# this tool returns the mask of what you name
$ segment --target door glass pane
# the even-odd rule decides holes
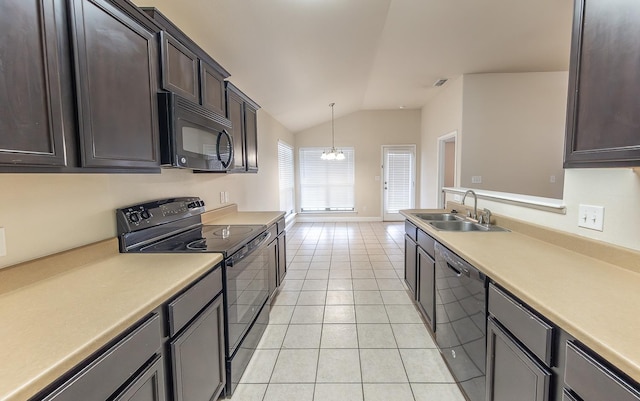
[[[385,205],[387,213],[398,213],[400,210],[413,208],[413,191],[412,191],[414,179],[413,164],[413,149],[388,149],[385,153]]]

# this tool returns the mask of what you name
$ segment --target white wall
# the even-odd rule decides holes
[[[395,145],[416,144],[420,150],[420,110],[373,110],[357,112],[335,120],[335,144],[337,148],[344,147],[355,147],[355,206],[358,218],[382,219],[382,179],[376,180],[376,176],[381,178],[382,145]],[[296,161],[299,147],[324,147],[329,148],[331,144],[331,121],[300,132],[295,133]],[[299,199],[299,187],[295,198]],[[315,217],[323,217],[323,215],[314,214]],[[418,160],[417,167],[418,172],[420,164]],[[418,173],[417,182],[421,179]],[[417,187],[416,194],[420,193]],[[295,180],[299,182],[297,175]],[[336,214],[330,216],[336,218]]]
[[[161,174],[0,174],[0,187],[2,191],[0,198],[0,226],[5,228],[6,234],[7,256],[0,257],[0,267],[7,266],[116,236],[115,208],[149,200],[174,196],[199,196],[205,200],[207,211],[221,206],[219,192],[228,190],[231,203],[237,203],[240,210],[279,210],[277,156],[277,139],[282,138],[292,143],[293,136],[267,113],[258,110],[258,140],[259,174],[194,174],[187,170],[173,169],[163,169]]]
[[[458,131],[456,166],[456,179],[459,179],[460,165],[459,149],[464,142],[462,135],[462,101],[463,79],[459,77],[446,83],[435,97],[422,108],[421,117],[421,147],[419,151],[421,164],[420,173],[420,200],[419,204],[421,208],[437,208],[439,195],[437,186],[438,148],[438,138],[453,131]]]
[[[565,215],[548,212],[480,199],[477,207],[486,207],[499,214],[629,248],[640,251],[640,175],[631,169],[619,168],[615,169],[565,169],[563,197],[567,210]],[[462,127],[462,79],[458,79],[422,108],[422,174],[421,206],[425,208],[437,207],[437,197],[436,162],[435,158],[437,137],[458,128],[461,148],[467,144],[466,127]],[[599,232],[578,227],[578,206],[581,204],[604,206],[604,232]]]
[[[460,186],[465,187],[531,195],[552,198],[562,198],[563,184],[563,156],[568,76],[568,72],[533,72],[529,73],[496,73],[463,75],[463,107],[464,145],[462,149]],[[472,183],[472,176],[482,176],[482,183]],[[550,176],[556,179],[551,183]]]

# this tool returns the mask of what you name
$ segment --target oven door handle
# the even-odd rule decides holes
[[[260,248],[269,240],[271,236],[271,232],[267,231],[253,240],[251,245],[246,245],[240,250],[235,253],[229,258],[231,264],[235,264],[248,257],[255,251]]]

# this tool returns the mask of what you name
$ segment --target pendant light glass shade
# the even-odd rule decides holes
[[[340,150],[336,149],[334,141],[335,140],[334,117],[334,108],[335,102],[328,105],[331,107],[332,115],[331,124],[332,122],[332,148],[328,151],[324,151],[321,156],[321,160],[344,160],[346,155]]]

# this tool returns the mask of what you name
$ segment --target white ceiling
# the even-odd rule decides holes
[[[431,85],[440,78],[454,78],[467,73],[551,71],[568,70],[573,0],[221,0],[133,0],[139,5],[155,6],[174,22],[232,74],[230,80],[257,102],[272,116],[294,133],[330,119],[329,102],[335,102],[336,117],[366,109],[420,108],[439,90]]]

